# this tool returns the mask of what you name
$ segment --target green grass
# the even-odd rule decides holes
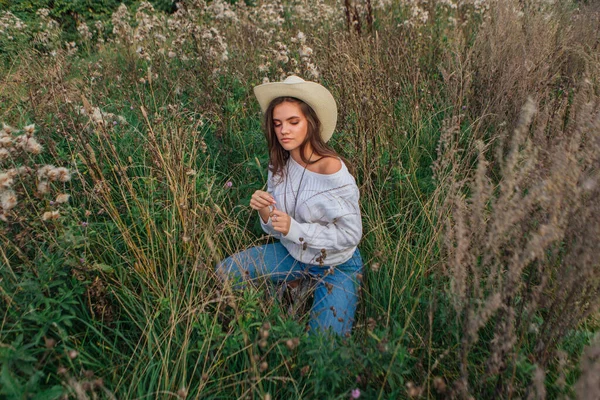
[[[233,252],[266,242],[256,216],[247,205],[253,191],[264,187],[268,162],[258,106],[250,89],[263,78],[256,72],[261,47],[249,50],[231,26],[219,27],[238,40],[227,64],[214,74],[208,62],[156,57],[152,62],[139,59],[132,48],[110,43],[100,49],[80,52],[78,57],[40,55],[26,39],[2,51],[0,94],[0,119],[18,127],[35,121],[45,153],[16,163],[37,167],[48,162],[74,171],[73,180],[54,189],[72,194],[68,205],[52,205],[53,197],[38,194],[31,182],[19,186],[20,202],[10,223],[0,222],[0,395],[9,398],[59,398],[61,394],[83,399],[82,392],[102,398],[267,398],[348,398],[352,389],[361,388],[361,399],[409,398],[416,388],[424,398],[444,398],[461,376],[461,347],[464,342],[464,320],[455,311],[441,243],[448,213],[440,212],[448,184],[432,171],[445,121],[463,112],[458,134],[460,170],[467,177],[477,163],[469,151],[478,137],[493,141],[494,125],[482,136],[479,115],[470,115],[437,70],[462,39],[448,37],[448,23],[441,20],[419,28],[396,27],[410,13],[395,7],[391,15],[376,20],[376,30],[411,34],[416,38],[406,50],[417,63],[397,79],[411,84],[384,92],[397,94],[382,101],[392,110],[382,126],[366,126],[359,103],[350,98],[338,100],[346,118],[338,123],[344,129],[331,143],[352,163],[361,191],[364,237],[359,247],[366,267],[355,329],[350,339],[305,334],[306,316],[291,318],[274,298],[275,289],[267,282],[240,292],[223,286],[214,273],[214,264]],[[568,354],[569,367],[550,362],[546,383],[550,396],[569,395],[578,376],[577,359],[598,328],[584,323],[556,344]],[[486,376],[486,362],[492,350],[497,317],[489,320],[468,353],[469,384],[476,398],[495,397],[499,376]],[[535,367],[536,334],[520,338],[516,359],[508,359],[503,379],[514,377],[515,395],[526,395]],[[78,111],[87,104],[124,117],[127,122],[96,124]],[[326,79],[333,79],[336,59],[327,59],[325,49],[337,56],[334,44],[320,43],[320,60]],[[389,65],[378,64],[365,55],[364,65],[392,70],[399,61],[382,49],[381,58],[389,57]],[[291,37],[306,26],[288,21],[281,31]],[[59,220],[42,223],[40,215],[56,208],[62,212]],[[347,91],[358,97],[365,82],[353,82]],[[556,382],[561,372],[567,375],[567,388],[559,388]],[[476,37],[477,18],[464,31]],[[445,393],[433,382],[441,377],[447,388]],[[156,78],[141,84],[149,69]],[[342,36],[344,27],[333,24],[334,33]],[[351,44],[370,36],[344,38]]]

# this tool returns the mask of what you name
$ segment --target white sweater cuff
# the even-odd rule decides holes
[[[300,239],[302,234],[301,227],[300,229],[300,224],[290,217],[291,221],[289,230],[287,235],[284,236],[284,238],[293,242],[297,244],[301,243]]]

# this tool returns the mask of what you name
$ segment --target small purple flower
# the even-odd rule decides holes
[[[88,226],[88,222],[86,221],[85,221],[81,223],[81,226],[85,228]]]
[[[79,260],[82,265],[85,261],[85,260],[83,257],[79,259]]]
[[[119,123],[116,121],[117,120],[113,121],[113,125],[117,125]]]
[[[49,203],[52,207],[55,203],[52,199]]]
[[[133,110],[135,108],[132,106],[130,106],[130,110]]]
[[[358,388],[351,390],[351,398],[354,399],[358,399],[360,397],[361,393],[359,388]]]
[[[232,181],[228,181],[225,185],[226,188],[231,188],[233,185]]]

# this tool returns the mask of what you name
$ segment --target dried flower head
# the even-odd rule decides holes
[[[37,189],[40,194],[46,194],[50,191],[50,187],[48,181],[42,180],[43,181],[39,181],[37,185]]]
[[[68,194],[59,194],[56,199],[55,202],[60,204],[68,202],[70,195]]]
[[[5,188],[3,189],[7,189],[9,188],[13,185],[14,181],[13,176],[7,172],[2,172],[4,173],[0,173],[0,189]]]
[[[71,177],[71,176],[67,168],[63,167],[59,167],[55,169],[58,175],[57,179],[61,182],[66,182],[70,181]]]
[[[15,207],[17,203],[17,198],[15,192],[11,190],[4,190],[0,195],[0,206],[1,204],[3,210],[7,211]]]
[[[4,123],[3,124],[3,131],[6,135],[10,135],[13,133],[18,132],[18,130],[12,127],[11,126]]]
[[[59,211],[48,211],[43,214],[42,219],[44,221],[55,220],[59,218],[60,216]]]
[[[26,126],[22,129],[29,135],[32,135],[34,133],[35,129],[35,124],[31,124]]]

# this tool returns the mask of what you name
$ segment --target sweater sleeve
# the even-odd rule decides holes
[[[320,194],[313,202],[308,202],[303,205],[310,210],[312,216],[311,220],[320,222],[313,222],[301,223],[292,218],[289,232],[284,238],[300,245],[326,252],[330,250],[339,251],[349,249],[357,246],[362,236],[362,224],[360,210],[358,202],[359,194],[357,186],[348,186],[341,188],[333,189]]]
[[[281,239],[282,235],[281,233],[275,230],[272,223],[270,215],[266,223],[262,220],[259,213],[259,219],[262,228],[265,233],[271,235],[277,239]],[[270,169],[268,171],[267,188],[267,192],[271,195],[273,195],[272,173]]]

